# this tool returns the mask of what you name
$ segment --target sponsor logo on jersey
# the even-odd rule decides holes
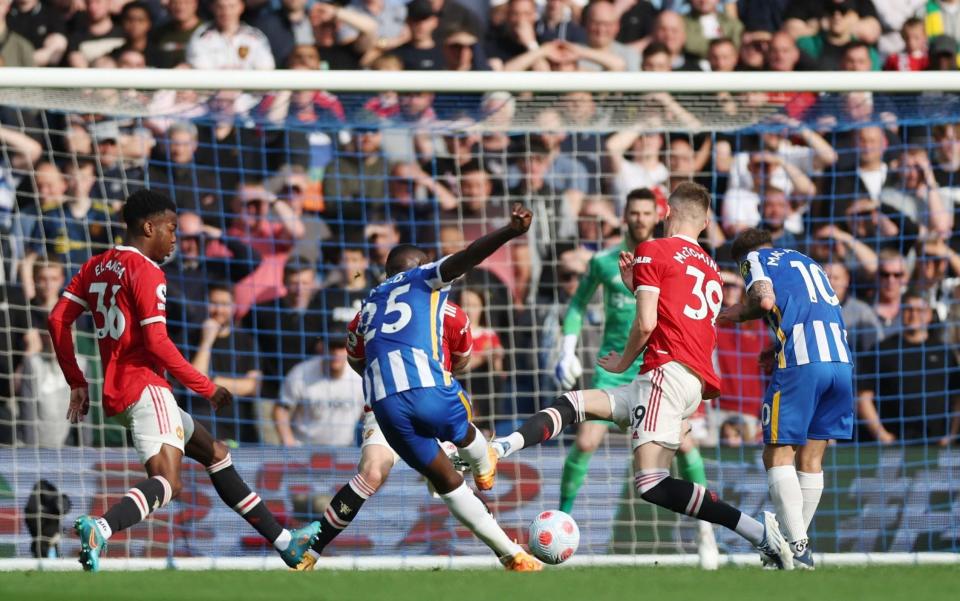
[[[240,59],[246,59],[249,53],[251,47],[244,45],[238,47],[238,55]]]
[[[178,426],[176,430],[176,434],[179,440],[184,440],[184,432],[182,427]]]
[[[647,264],[652,263],[652,257],[646,256],[637,256],[634,260],[634,265]]]

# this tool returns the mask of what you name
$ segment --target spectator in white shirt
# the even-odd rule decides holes
[[[240,20],[244,10],[244,0],[215,0],[212,6],[213,20],[200,26],[193,34],[187,46],[186,55],[188,65],[197,69],[271,70],[275,68],[275,61],[267,38],[260,30],[245,24]]]
[[[352,446],[355,441],[357,424],[363,413],[364,401],[362,378],[348,367],[345,334],[342,338],[334,337],[327,342],[326,349],[328,357],[317,356],[295,365],[284,379],[280,397],[274,408],[273,416],[279,437],[283,446],[298,446],[305,444],[340,446]],[[324,346],[317,344],[321,351]]]

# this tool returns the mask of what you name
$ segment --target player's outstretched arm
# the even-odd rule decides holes
[[[533,215],[531,211],[518,202],[513,207],[509,224],[479,238],[473,242],[465,249],[449,256],[439,267],[440,275],[444,282],[451,282],[482,262],[502,246],[511,240],[526,233],[530,226]]]
[[[645,347],[650,336],[656,328],[658,323],[657,312],[659,297],[659,290],[637,290],[637,312],[622,356],[613,351],[598,361],[599,365],[611,373],[624,373],[640,355]]]

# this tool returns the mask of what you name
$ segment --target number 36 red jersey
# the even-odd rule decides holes
[[[184,384],[208,399],[216,388],[209,379],[193,369],[180,354],[166,335],[166,278],[160,267],[134,247],[118,246],[88,260],[67,286],[60,301],[50,316],[50,329],[58,359],[71,389],[86,386],[86,381],[75,360],[69,326],[85,309],[91,312],[104,371],[103,406],[107,416],[118,414],[139,400],[144,388],[149,385],[171,388],[164,376],[164,368],[168,369]]]
[[[633,270],[635,291],[658,291],[657,326],[648,341],[641,374],[673,361],[681,363],[698,375],[704,382],[703,398],[710,399],[720,395],[720,381],[714,369],[712,357],[717,344],[715,321],[722,305],[722,282],[715,262],[704,249],[693,240],[683,236],[646,241],[636,246]]]

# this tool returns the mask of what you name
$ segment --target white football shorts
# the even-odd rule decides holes
[[[613,421],[624,431],[630,434],[633,450],[646,442],[654,442],[670,449],[678,449],[683,433],[682,422],[696,411],[702,400],[702,381],[689,369],[680,363],[673,361],[636,377],[631,383],[604,391],[610,399]]]
[[[192,436],[194,429],[193,418],[179,407],[170,389],[160,386],[148,385],[143,391],[138,401],[116,416],[118,421],[131,431],[135,448],[142,463],[146,463],[150,458],[159,453],[163,444],[167,444],[176,448],[183,452],[185,444]]]

